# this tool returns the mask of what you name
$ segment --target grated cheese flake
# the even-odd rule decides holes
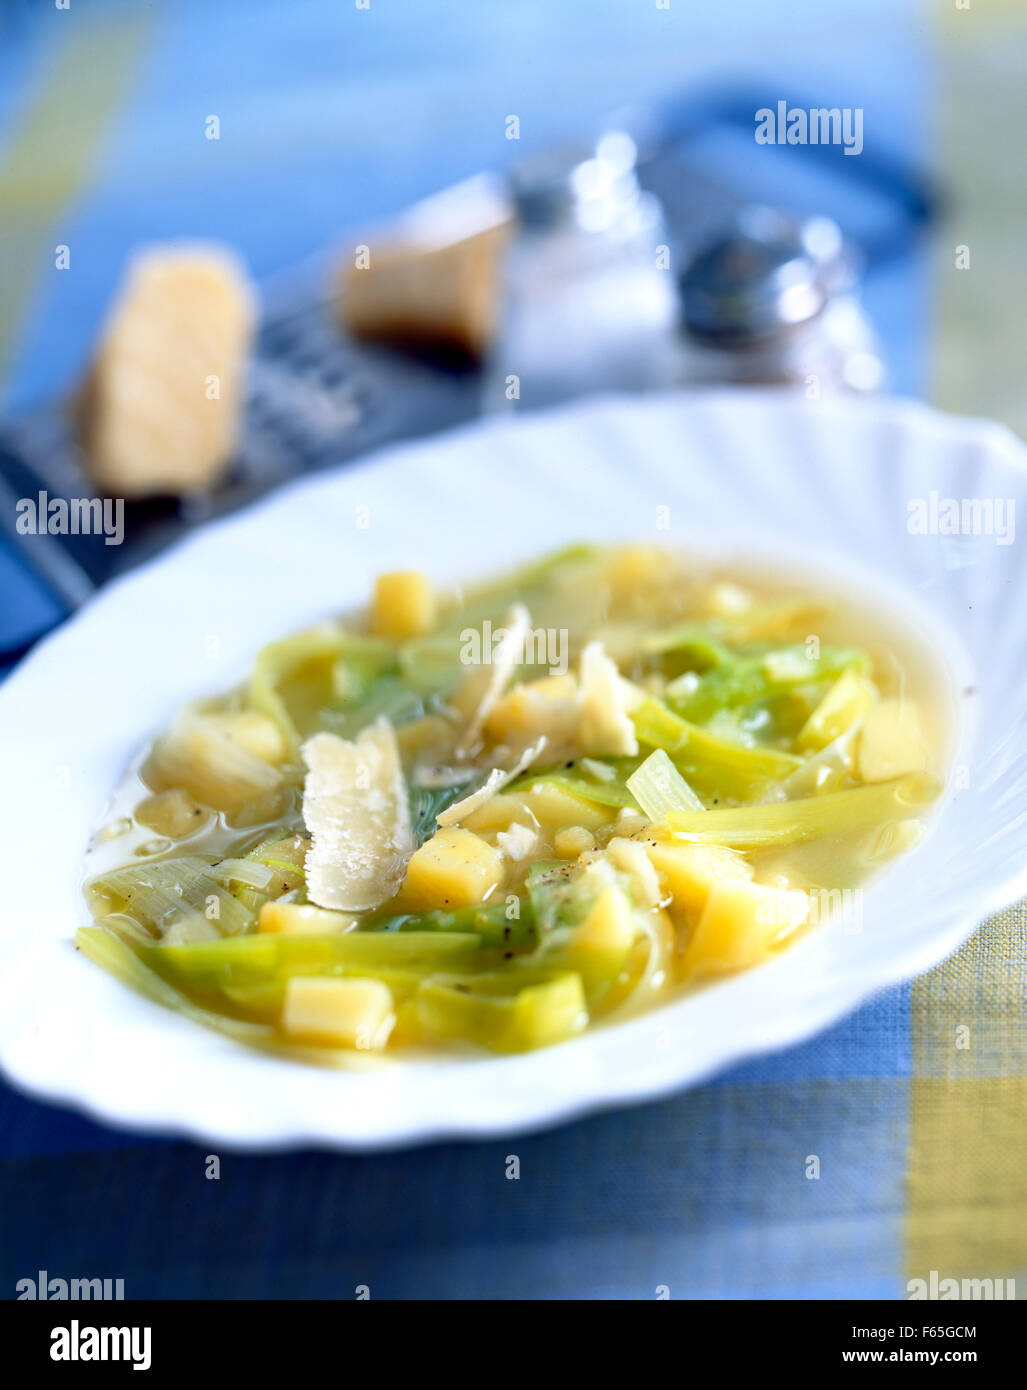
[[[502,636],[491,655],[491,660],[469,675],[465,683],[465,694],[473,700],[473,708],[455,750],[459,758],[466,758],[480,739],[489,713],[506,688],[523,656],[530,623],[530,616],[523,604],[514,604],[506,617]]]
[[[493,767],[484,784],[466,797],[444,809],[437,817],[437,825],[448,826],[457,824],[493,797],[499,790],[524,772],[539,757],[546,746],[546,740],[543,736],[532,746],[524,750],[514,767],[508,770]]]
[[[496,836],[497,846],[505,857],[516,862],[523,860],[536,850],[539,844],[539,833],[537,829],[514,821],[506,831],[500,831]]]

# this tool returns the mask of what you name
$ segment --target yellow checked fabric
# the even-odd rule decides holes
[[[911,1278],[933,1269],[953,1277],[1020,1277],[1019,1296],[1027,1296],[1027,900],[993,917],[948,962],[914,982],[911,1000],[912,1073],[910,1099],[910,1145],[906,1226],[906,1267]],[[941,39],[934,115],[939,178],[952,208],[934,246],[935,331],[931,342],[932,401],[943,409],[997,417],[1022,434],[1027,432],[1027,399],[1023,387],[1023,307],[1027,293],[1027,264],[1023,252],[1027,207],[1027,182],[1022,173],[1022,82],[1008,80],[1027,63],[1027,13],[1017,0],[993,0],[961,10],[949,4],[938,9]]]
[[[934,1269],[945,1277],[1019,1277],[1027,1294],[1027,978],[1027,903],[1020,903],[991,919],[945,964],[914,981],[911,998],[912,1074],[910,1086],[910,1140],[906,1229],[906,1264],[908,1277],[925,1277]]]

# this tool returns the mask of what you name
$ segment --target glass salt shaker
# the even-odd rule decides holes
[[[742,210],[732,227],[695,256],[679,278],[680,308],[678,361],[674,374],[677,385],[700,385],[716,383],[789,384],[804,387],[810,396],[834,390],[873,391],[883,385],[884,369],[872,328],[856,294],[856,260],[835,222],[823,216],[796,222],[770,208],[754,206]]]
[[[549,405],[590,391],[642,390],[665,382],[677,315],[677,293],[669,267],[662,209],[657,198],[638,187],[635,144],[626,133],[615,131],[602,136],[595,148],[558,151],[528,160],[516,169],[511,182],[519,229],[508,252],[500,328],[486,368],[484,405],[493,410]]]

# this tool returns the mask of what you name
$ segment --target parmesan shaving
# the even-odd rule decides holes
[[[497,845],[505,857],[515,862],[523,860],[536,850],[539,844],[539,831],[534,828],[515,822],[507,830],[499,832],[496,836]]]
[[[523,656],[526,638],[530,627],[530,616],[523,604],[514,604],[507,615],[502,636],[491,655],[491,660],[469,675],[465,683],[464,698],[473,702],[473,708],[455,750],[458,759],[467,757],[481,737],[484,726],[490,712],[506,688]]]
[[[436,819],[438,826],[449,826],[458,824],[470,814],[493,797],[501,788],[520,775],[539,757],[546,746],[546,741],[544,737],[523,752],[514,767],[509,770],[493,767],[484,784],[471,794],[440,812]]]
[[[581,741],[583,751],[589,755],[610,755],[633,756],[639,751],[633,725],[627,712],[632,700],[633,688],[621,679],[615,663],[606,653],[601,642],[590,642],[583,650],[581,656],[580,681],[582,694]]]
[[[304,744],[301,752],[308,768],[304,789],[303,819],[313,838],[306,859],[307,891],[311,902],[326,908],[359,911],[377,907],[395,894],[414,848],[406,786],[394,730],[384,717],[361,732],[355,741],[348,741],[330,733],[317,733]]]

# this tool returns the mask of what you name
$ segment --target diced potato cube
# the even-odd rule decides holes
[[[320,934],[346,931],[357,921],[353,915],[337,912],[311,905],[271,901],[262,905],[258,919],[258,930],[263,933]]]
[[[551,746],[561,748],[575,739],[581,718],[576,677],[568,673],[563,675],[550,675],[528,683],[517,685],[494,704],[485,721],[485,731],[494,741],[515,744],[529,744],[543,734]]]
[[[484,834],[506,830],[513,824],[521,824],[529,828],[535,828],[536,822],[520,793],[505,794],[501,791],[461,818],[463,826],[479,834]]]
[[[572,825],[559,830],[553,835],[553,849],[560,858],[574,859],[583,853],[596,849],[596,840],[591,831],[580,825]]]
[[[713,883],[721,879],[744,881],[751,879],[751,868],[736,852],[719,846],[711,846],[667,843],[649,838],[643,844],[652,865],[662,875],[675,909],[693,918],[702,912]]]
[[[463,828],[441,828],[414,853],[409,861],[400,895],[404,905],[424,911],[473,905],[480,902],[502,882],[505,870],[501,853],[472,832]]]
[[[220,729],[229,739],[270,764],[277,765],[284,761],[288,751],[284,736],[276,723],[265,715],[255,711],[242,711],[237,713],[215,714],[208,716],[214,726]]]
[[[134,814],[137,822],[163,836],[176,840],[184,838],[206,828],[215,819],[211,809],[202,806],[180,788],[174,788],[146,798],[137,807]]]
[[[576,948],[601,952],[620,951],[624,954],[633,942],[636,932],[631,905],[625,894],[615,886],[611,885],[603,890],[585,918],[571,933],[571,940]]]
[[[711,885],[702,914],[688,941],[680,963],[681,977],[695,980],[730,973],[750,967],[766,959],[776,942],[782,941],[809,917],[809,898],[801,891],[775,888],[742,879],[717,878]]]
[[[368,978],[292,977],[286,983],[281,1026],[289,1036],[318,1043],[368,1050],[381,1050],[385,1045],[395,1017],[392,992],[383,981]]]
[[[437,615],[437,605],[435,593],[428,579],[418,571],[395,571],[382,574],[377,579],[371,613],[372,632],[389,638],[402,639],[423,635],[435,626]]]
[[[856,758],[859,776],[865,782],[881,782],[913,772],[924,771],[930,766],[930,751],[916,702],[904,697],[887,697],[871,708],[865,718],[859,734]]]

